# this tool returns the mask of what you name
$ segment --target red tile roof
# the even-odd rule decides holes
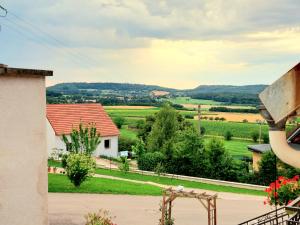
[[[73,128],[77,130],[80,123],[81,122],[86,125],[90,123],[94,123],[98,131],[102,137],[109,136],[114,136],[119,135],[119,131],[111,119],[104,110],[101,104],[47,104],[47,118],[55,132],[57,136],[64,134],[70,134]]]

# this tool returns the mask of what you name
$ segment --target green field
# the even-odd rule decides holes
[[[240,140],[235,140],[227,141],[222,138],[222,139],[224,142],[225,149],[230,152],[231,155],[236,158],[240,158],[244,156],[252,157],[252,153],[248,150],[247,145],[256,144],[250,141]],[[211,138],[207,137],[206,137],[204,141],[205,145],[207,145]]]
[[[255,123],[249,123],[233,122],[229,122],[223,121],[225,122],[217,121],[203,121],[205,120],[201,121],[201,126],[203,126],[206,130],[206,135],[219,136],[224,136],[224,134],[228,131],[230,131],[233,135],[235,137],[247,139],[251,139],[252,137],[252,133],[255,132],[259,132],[259,125]],[[269,129],[267,124],[263,125],[262,126],[262,132],[263,134],[267,134]],[[195,120],[189,120],[196,125],[199,123]]]
[[[152,185],[146,184],[139,184],[126,181],[108,179],[104,178],[91,178],[85,182],[78,188],[74,187],[74,186],[65,175],[53,174],[48,174],[48,192],[71,193],[83,193],[106,194],[117,194],[140,195],[154,195],[158,196],[161,195],[161,188]]]
[[[145,118],[146,116],[153,115],[159,111],[159,108],[154,108],[152,109],[107,109],[105,110],[110,116],[114,118],[115,117],[128,117],[141,118]]]
[[[203,126],[206,130],[206,135],[219,136],[224,136],[224,135],[226,131],[230,131],[233,135],[235,137],[243,139],[252,139],[252,133],[255,132],[259,132],[259,125],[254,123],[229,122],[225,121],[224,122],[218,121],[212,121],[202,120],[201,122],[201,126]],[[125,124],[128,125],[134,126],[140,118],[137,118],[125,117],[126,121]],[[268,125],[264,124],[266,125],[262,125],[262,133],[267,135],[268,131]],[[192,122],[195,126],[198,126],[198,121],[196,120],[189,119],[188,121]]]
[[[120,128],[120,133],[121,137],[123,137],[131,139],[137,139],[137,132],[133,130],[127,128],[127,126],[123,126],[121,130]]]
[[[175,98],[170,99],[171,102],[175,104],[193,104],[210,105],[219,105],[222,103],[211,100],[197,99],[193,99],[189,97],[177,97]]]
[[[234,187],[209,184],[199,182],[182,180],[178,179],[174,179],[166,177],[162,177],[147,175],[138,174],[129,172],[130,173],[126,173],[116,170],[102,169],[98,168],[96,171],[97,174],[100,174],[110,176],[118,177],[127,179],[134,180],[157,183],[165,185],[177,186],[181,185],[187,188],[195,188],[205,190],[209,190],[219,192],[226,192],[243,194],[256,195],[264,195],[266,194],[262,191],[253,190],[242,188],[238,188]]]

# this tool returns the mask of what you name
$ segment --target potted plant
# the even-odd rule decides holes
[[[287,205],[290,203],[300,195],[300,184],[299,177],[298,175],[290,179],[281,176],[274,182],[270,184],[268,188],[264,191],[268,193],[268,197],[267,198],[264,202],[264,204],[274,205],[278,205],[282,206]]]

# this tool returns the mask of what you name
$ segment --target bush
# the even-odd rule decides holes
[[[80,153],[71,153],[68,157],[66,161],[66,172],[68,177],[75,187],[79,187],[87,178],[92,176],[96,167],[96,163],[94,159],[87,155]]]
[[[86,221],[85,225],[116,225],[116,224],[112,222],[113,217],[110,217],[108,211],[104,210],[101,210],[97,213],[90,213],[85,216],[86,220]]]
[[[152,152],[150,153],[146,153],[138,157],[137,164],[138,162],[138,167],[140,170],[153,171],[154,171],[158,164],[163,162],[164,156],[161,152]]]
[[[201,132],[200,130],[201,135],[205,135],[206,132],[206,128],[202,126],[200,128]]]
[[[130,151],[132,150],[132,146],[136,145],[137,141],[135,139],[123,137],[120,137],[118,143],[119,152],[120,151]]]
[[[121,163],[119,164],[119,168],[122,172],[127,173],[129,170],[129,163],[127,157],[121,157]]]
[[[117,117],[113,119],[114,122],[116,126],[120,129],[121,129],[125,122],[125,119],[122,117]]]
[[[253,132],[251,135],[253,141],[256,142],[258,141],[259,137],[259,133],[257,132]]]
[[[224,135],[225,140],[229,141],[232,140],[233,135],[230,131],[226,131]]]
[[[187,114],[183,116],[187,119],[194,119],[194,115],[190,114]]]
[[[165,169],[162,163],[160,162],[159,162],[154,169],[154,172],[159,176],[166,171],[165,170]]]
[[[263,138],[263,143],[268,144],[269,142],[269,135],[268,134],[264,134],[262,138]]]
[[[294,178],[290,179],[288,179],[284,177],[279,177],[275,182],[271,183],[269,187],[264,191],[268,193],[268,197],[267,200],[263,203],[267,204],[274,205],[279,205],[284,206],[282,205],[287,205],[292,201],[296,199],[300,194],[300,187],[299,176],[295,176]]]

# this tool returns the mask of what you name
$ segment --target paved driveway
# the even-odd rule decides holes
[[[84,215],[90,212],[95,212],[101,209],[106,209],[110,211],[112,215],[116,217],[114,221],[119,225],[157,225],[160,215],[158,208],[162,197],[137,196],[119,195],[76,194],[59,194],[49,193],[49,213],[50,225],[85,225]],[[218,225],[233,225],[268,211],[272,209],[263,205],[263,197],[258,197],[246,196],[226,193],[222,195],[222,199],[218,199]],[[207,215],[206,211],[200,203],[195,199],[188,199],[178,198],[174,203],[175,225],[207,225]]]

